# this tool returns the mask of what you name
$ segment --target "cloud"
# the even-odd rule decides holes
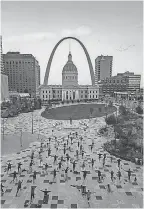
[[[18,36],[13,36],[5,38],[3,38],[3,41],[10,42],[26,42],[24,41],[28,42],[43,41],[48,39],[52,39],[56,37],[56,34],[51,32],[41,32],[43,33],[38,33],[26,34]]]
[[[91,28],[90,28],[86,26],[82,26],[80,27],[79,27],[75,29],[66,29],[62,30],[61,35],[64,36],[87,36],[91,34],[92,32]]]

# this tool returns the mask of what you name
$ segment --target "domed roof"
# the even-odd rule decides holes
[[[63,72],[77,72],[77,69],[75,65],[73,64],[71,52],[69,52],[68,59],[67,63],[66,64],[63,68]]]

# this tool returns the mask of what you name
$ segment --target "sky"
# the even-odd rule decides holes
[[[1,16],[2,24],[1,26],[3,42],[3,53],[7,53],[9,51],[20,51],[20,53],[28,53],[33,54],[39,62],[41,70],[41,85],[43,82],[46,68],[51,52],[58,41],[62,38],[68,36],[73,36],[79,39],[85,46],[90,56],[94,69],[96,56],[105,55],[113,56],[113,62],[112,75],[115,75],[120,72],[130,71],[142,75],[143,67],[143,7],[142,2],[124,1],[119,2],[115,1],[105,2],[101,1],[77,2],[73,1],[69,2],[63,1],[50,1],[8,1],[3,1],[1,4]],[[58,46],[52,62],[48,84],[62,84],[62,70],[67,61],[67,57],[70,49],[72,54],[72,58],[75,65],[77,66],[79,78],[79,84],[91,84],[90,72],[85,54],[79,43],[74,40],[66,40]],[[142,81],[141,84],[143,86]]]

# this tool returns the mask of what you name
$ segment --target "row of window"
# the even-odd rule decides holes
[[[51,93],[51,91],[49,91],[45,90],[45,92],[43,89],[43,93]],[[86,91],[79,91],[82,93],[88,93],[87,89]],[[97,93],[97,91],[89,91],[89,93]],[[61,93],[63,91],[57,91],[57,93]],[[52,93],[55,93],[55,91],[54,89]],[[67,95],[69,91],[66,91]],[[70,90],[70,92],[71,92],[71,91]]]
[[[7,62],[9,61],[4,61],[4,64],[19,64],[17,63],[22,64],[34,64],[34,62],[33,62],[27,61],[29,62],[25,61],[11,61]]]
[[[76,79],[76,76],[63,76],[64,79],[70,79],[71,80]]]
[[[61,95],[57,95],[57,97],[54,95],[53,94],[53,98],[61,98],[62,96]],[[49,97],[47,96],[49,95],[43,95],[43,99],[44,98],[50,98],[50,94]]]

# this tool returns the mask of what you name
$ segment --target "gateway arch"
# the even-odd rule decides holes
[[[93,86],[95,85],[95,81],[94,72],[91,60],[87,50],[83,43],[78,39],[74,37],[66,37],[64,38],[63,38],[56,44],[51,53],[47,66],[44,79],[44,83],[42,84],[47,85],[48,83],[48,81],[50,70],[51,65],[53,57],[57,48],[60,44],[62,42],[65,40],[70,39],[76,40],[81,46],[83,49],[87,58],[88,63],[91,77],[91,82]]]

